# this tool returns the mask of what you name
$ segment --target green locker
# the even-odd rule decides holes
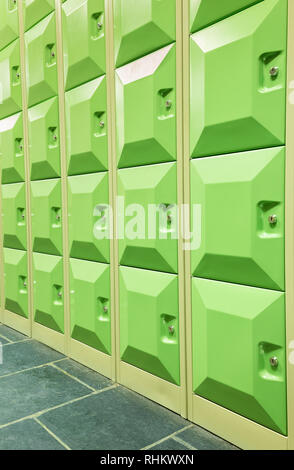
[[[22,250],[26,250],[26,208],[25,187],[25,183],[16,183],[12,184],[2,185],[2,205],[3,227],[3,243],[5,247]]]
[[[63,7],[63,36],[64,58],[65,88],[66,90],[70,89],[104,74],[106,69],[105,44],[105,27],[104,0],[67,0]]]
[[[28,99],[28,105],[31,106],[54,96],[58,94],[57,72],[56,49],[56,36],[55,13],[52,13],[25,33],[26,55],[26,68]]]
[[[24,22],[25,32],[37,23],[54,10],[55,6],[55,0],[24,0],[24,7],[23,11],[24,15]]]
[[[1,88],[1,94],[0,119],[16,113],[21,110],[22,102],[21,83],[20,60],[20,55],[19,40],[16,40],[0,52],[0,66]]]
[[[66,102],[67,146],[68,175],[74,175],[108,170],[108,165],[107,120],[106,111],[107,107],[106,88],[106,77],[104,76],[76,88],[66,93],[65,98]]]
[[[0,51],[4,48],[18,37],[19,30],[18,25],[18,19],[17,4],[15,0],[2,0],[0,7]]]
[[[171,161],[176,160],[176,45],[171,45],[116,70],[116,106],[117,154],[119,168]]]
[[[206,27],[218,21],[235,14],[263,0],[194,0],[190,0],[190,22],[191,32],[194,32]]]
[[[29,109],[28,114],[29,122],[28,126],[29,132],[30,166],[31,179],[35,180],[59,177],[60,175],[60,156],[59,133],[58,100],[57,96],[39,104]]]
[[[109,255],[110,246],[109,239],[102,237],[97,239],[96,232],[99,229],[107,231],[109,226],[109,220],[107,216],[107,207],[109,199],[108,192],[108,173],[98,173],[89,175],[73,176],[68,178],[68,191],[69,205],[68,209],[69,227],[69,238],[70,256],[75,258],[105,263],[109,263]]]
[[[283,434],[287,434],[286,404],[285,315],[284,294],[280,292],[194,278],[192,282],[193,385],[194,393],[261,424]]]
[[[192,160],[191,165],[191,204],[200,204],[202,208],[201,221],[193,221],[192,225],[201,230],[201,243],[199,248],[191,252],[193,276],[201,277],[280,290],[284,290],[284,148],[279,147],[249,152]]]
[[[119,241],[119,254],[120,264],[165,272],[176,273],[178,268],[177,214],[175,208],[177,201],[177,169],[175,163],[162,164],[118,170],[118,196],[124,197],[125,213],[125,235],[121,233]],[[148,204],[153,204],[155,210],[149,211]],[[119,216],[124,212],[119,208]]]
[[[72,338],[100,351],[107,354],[111,354],[111,321],[110,288],[110,265],[75,259],[70,259],[70,283],[71,305],[71,336]]]
[[[2,172],[2,183],[6,184],[7,183],[21,182],[25,180],[24,159],[23,128],[22,113],[18,113],[0,121],[0,152]]]
[[[179,338],[179,324],[177,276],[169,274],[125,267],[120,267],[120,350],[121,360],[163,379],[178,385],[180,381]]]
[[[116,65],[119,66],[143,56],[172,42],[176,39],[176,0],[115,0],[114,3],[114,50]]]
[[[17,314],[28,319],[28,302],[27,269],[27,253],[24,251],[4,248],[4,273],[5,295],[5,309],[9,311]]]
[[[34,306],[34,321],[44,326],[64,334],[64,316],[63,293],[63,263],[61,257],[37,253],[33,253]]]
[[[281,145],[285,143],[285,102],[287,15],[286,16],[287,0],[265,0],[245,10],[193,35],[191,39],[191,93],[190,100],[191,114],[190,147],[192,157],[207,156]]]
[[[33,251],[43,253],[54,255],[62,255],[62,215],[61,192],[61,184],[60,179],[53,179],[51,180],[47,180],[35,181],[31,183],[31,194],[32,228]]]

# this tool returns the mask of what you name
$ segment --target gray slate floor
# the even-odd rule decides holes
[[[187,421],[170,411],[135,393],[113,383],[104,377],[82,366],[59,353],[5,326],[0,324],[0,341],[3,346],[3,364],[0,364],[0,450],[63,450],[67,449],[80,450],[126,450],[145,449],[168,450],[235,450],[234,446]]]

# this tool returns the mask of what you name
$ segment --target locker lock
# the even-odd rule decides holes
[[[166,109],[170,109],[172,105],[172,101],[171,100],[167,100],[165,104],[166,108]]]
[[[18,78],[20,78],[20,73],[18,71],[16,74],[17,79]]]
[[[270,359],[270,364],[273,368],[277,368],[279,363],[278,358],[276,356],[272,356]]]
[[[271,77],[274,78],[278,76],[279,72],[279,67],[275,66],[271,68],[269,72]]]
[[[176,328],[172,325],[168,327],[169,332],[172,334],[174,333],[175,329]]]
[[[105,306],[104,305],[103,310],[106,314],[108,312],[108,308],[109,307]]]
[[[62,296],[62,292],[58,292],[58,297],[61,298]]]
[[[99,124],[100,128],[104,128],[105,123],[103,122],[105,121],[100,121]]]
[[[101,30],[103,25],[101,24],[103,23],[98,22],[97,25],[98,30]]]
[[[53,135],[53,140],[56,141],[57,141],[57,135]]]
[[[270,215],[268,219],[270,225],[275,225],[277,222],[277,216],[275,215]]]

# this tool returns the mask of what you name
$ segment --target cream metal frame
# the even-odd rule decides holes
[[[285,252],[286,266],[286,307],[287,341],[289,352],[289,360],[292,352],[292,363],[288,360],[287,366],[288,386],[288,437],[281,435],[205,399],[193,394],[192,379],[192,343],[191,280],[191,272],[190,253],[186,251],[185,258],[186,286],[185,295],[186,299],[187,363],[187,385],[188,419],[244,449],[258,449],[262,450],[283,449],[294,449],[294,402],[293,398],[294,382],[294,362],[293,358],[294,344],[294,319],[293,315],[294,305],[294,213],[293,209],[294,191],[293,185],[294,177],[294,163],[293,159],[294,149],[294,60],[294,0],[289,0],[288,53],[288,91],[291,98],[287,100],[286,166],[286,248]],[[189,1],[183,1],[183,93],[184,111],[183,115],[184,137],[183,143],[184,149],[184,202],[190,204],[190,153],[189,149],[190,109],[189,101],[190,79],[190,42]],[[185,221],[190,227],[190,221]]]

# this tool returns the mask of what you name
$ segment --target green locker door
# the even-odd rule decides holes
[[[165,164],[123,169],[118,171],[118,196],[124,198],[123,204],[126,206],[119,209],[120,231],[124,227],[122,218],[125,210],[125,226],[119,240],[119,254],[120,264],[173,273],[177,273],[178,265],[177,215],[176,209],[177,197],[177,171],[175,162]],[[154,207],[151,212],[151,203]]]
[[[71,337],[89,346],[107,354],[111,354],[111,316],[110,293],[110,265],[75,259],[70,259],[70,266],[71,269],[70,276],[71,312]]]
[[[284,147],[276,148],[191,160],[191,204],[201,205],[201,220],[193,220],[192,226],[201,231],[201,242],[199,248],[191,252],[192,264],[192,272],[194,276],[280,290],[284,290]]]
[[[54,96],[58,94],[56,46],[56,36],[55,13],[52,13],[45,18],[25,33],[26,55],[26,70],[28,97],[28,105],[31,106]]]
[[[23,8],[25,32],[29,29],[54,10],[55,6],[55,0],[24,0],[24,10]]]
[[[15,0],[2,0],[0,7],[0,50],[4,49],[6,46],[16,39],[17,39],[19,30],[18,25],[18,17],[17,4]]]
[[[5,303],[4,305],[6,310],[17,314],[28,319],[28,309],[27,264],[27,253],[24,251],[4,248],[4,272],[5,294]]]
[[[191,121],[190,138],[191,156],[196,157],[214,155],[281,145],[285,143],[285,102],[287,15],[287,0],[266,0],[192,35],[191,40]]]
[[[114,0],[114,38],[115,44],[114,49],[116,66],[120,66],[145,55],[171,43],[176,39],[176,0]]]
[[[16,40],[0,52],[0,66],[1,88],[1,96],[0,119],[16,113],[20,111],[22,106],[21,79],[20,66],[20,55],[19,40]]]
[[[116,70],[116,103],[117,155],[119,168],[171,161],[176,160],[176,45],[171,45]]]
[[[60,179],[54,179],[52,180],[47,180],[35,181],[31,183],[31,190],[32,196],[31,200],[32,222],[32,229],[33,251],[55,255],[62,255],[62,215],[61,192],[61,184]]]
[[[0,150],[2,173],[2,184],[20,182],[25,180],[24,159],[23,128],[22,113],[18,113],[0,121]]]
[[[34,318],[35,322],[39,323],[46,327],[54,330],[58,332],[64,333],[64,317],[63,294],[63,263],[61,257],[37,253],[33,253],[33,271],[34,293]]]
[[[34,180],[60,177],[60,155],[59,132],[58,102],[58,98],[55,97],[44,102],[29,109],[28,114],[29,122],[28,126],[29,134],[30,160],[30,167],[31,179]]]
[[[179,338],[178,286],[178,279],[175,275],[125,267],[120,267],[120,348],[121,360],[172,383],[179,385],[180,381]]]
[[[105,27],[104,0],[67,0],[63,6],[63,39],[64,55],[65,89],[68,90],[104,74],[106,69],[105,44]]]
[[[69,224],[69,236],[70,256],[75,258],[105,263],[109,263],[110,257],[110,246],[109,239],[102,234],[107,232],[109,228],[108,205],[109,198],[108,193],[108,173],[98,173],[87,175],[68,177],[68,188],[69,206],[68,210]]]
[[[67,147],[68,175],[73,175],[103,171],[107,170],[108,166],[107,120],[106,110],[107,106],[106,95],[106,77],[104,76],[76,88],[66,93],[65,97],[66,103]]]
[[[192,282],[192,323],[193,345],[193,387],[194,393],[261,424],[283,434],[287,434],[286,405],[286,374],[285,315],[284,294],[280,292],[194,278]]]
[[[16,183],[12,184],[2,185],[2,204],[3,226],[3,243],[5,247],[22,250],[26,250],[26,208],[25,187],[25,183]]]

